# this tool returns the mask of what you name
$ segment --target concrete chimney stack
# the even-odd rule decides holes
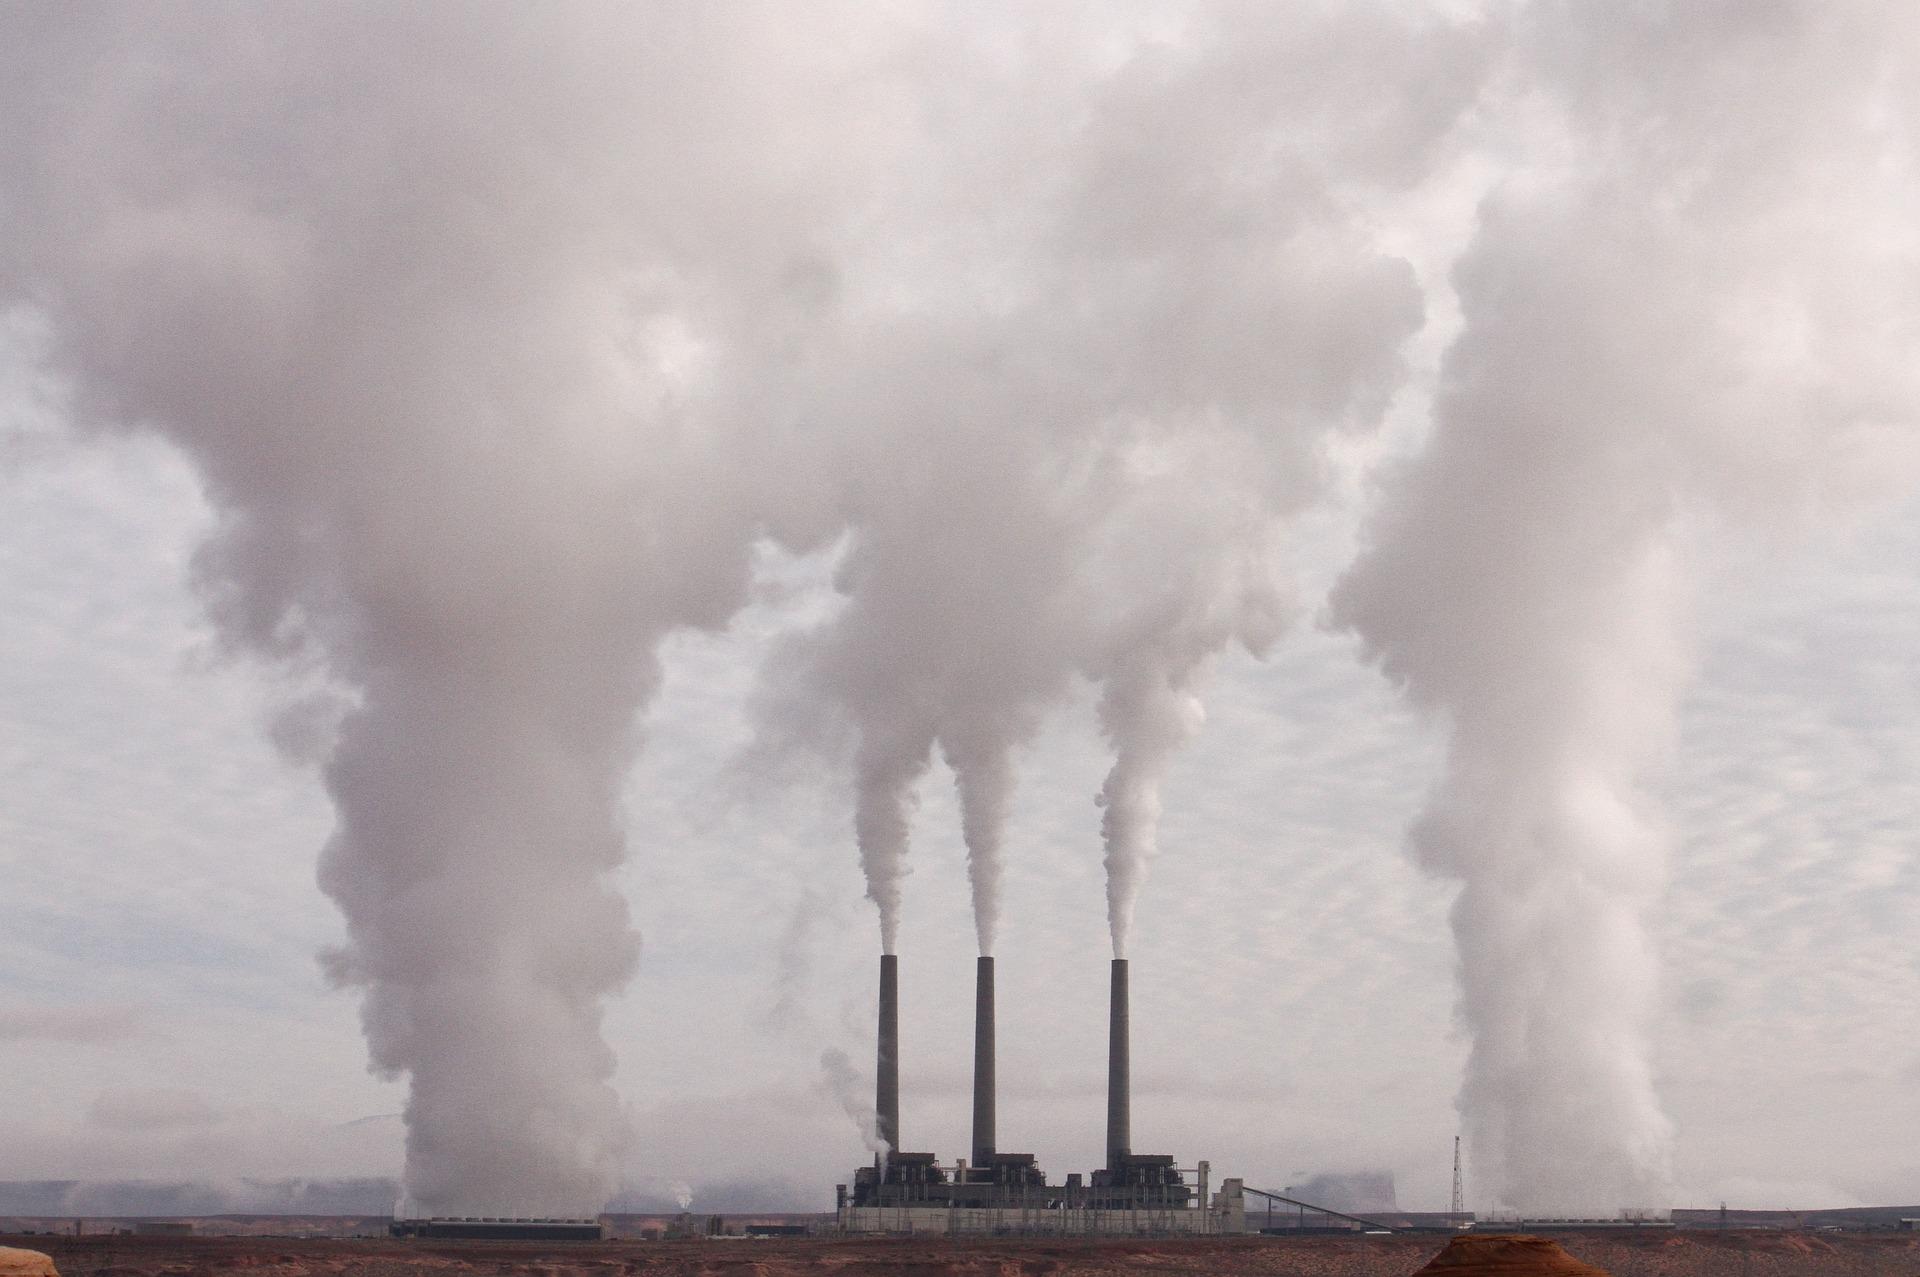
[[[972,1155],[973,1166],[990,1171],[996,1148],[995,1079],[994,957],[982,956],[977,959]]]
[[[1111,970],[1110,1029],[1107,1140],[1107,1169],[1117,1174],[1130,1150],[1130,1092],[1128,982],[1128,964],[1126,959],[1113,959]]]
[[[890,1153],[899,1150],[899,1101],[898,980],[897,955],[884,953],[881,957],[878,1021],[878,1044],[876,1078],[876,1134]]]

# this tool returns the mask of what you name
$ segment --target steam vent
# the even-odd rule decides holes
[[[469,1217],[432,1217],[419,1219],[396,1219],[389,1226],[389,1235],[398,1238],[534,1241],[599,1241],[605,1238],[605,1227],[598,1218]]]
[[[979,1233],[1210,1233],[1243,1231],[1245,1216],[1240,1182],[1229,1178],[1209,1202],[1207,1162],[1179,1170],[1172,1155],[1136,1154],[1131,1150],[1129,977],[1127,961],[1116,958],[1110,968],[1108,1095],[1104,1165],[1087,1175],[1069,1173],[1062,1184],[1050,1184],[1033,1154],[999,1151],[996,1111],[995,958],[977,958],[971,1158],[943,1165],[935,1153],[900,1149],[900,974],[896,955],[882,955],[877,1023],[876,1132],[887,1150],[854,1173],[852,1186],[840,1185],[838,1223],[850,1232]]]

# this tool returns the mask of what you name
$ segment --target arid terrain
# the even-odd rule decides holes
[[[612,1277],[623,1274],[699,1277],[865,1277],[970,1275],[1076,1277],[1112,1274],[1283,1274],[1289,1277],[1410,1277],[1442,1248],[1445,1239],[1433,1236],[1179,1239],[1108,1241],[1073,1239],[936,1240],[811,1238],[807,1239],[644,1241],[567,1244],[221,1237],[51,1236],[0,1237],[0,1245],[23,1246],[51,1253],[64,1277],[190,1277],[197,1274],[230,1274],[234,1277],[448,1277],[526,1273],[554,1277]],[[1681,1231],[1665,1233],[1556,1235],[1568,1252],[1619,1277],[1920,1277],[1920,1235]]]

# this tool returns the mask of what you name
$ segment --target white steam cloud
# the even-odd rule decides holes
[[[276,738],[320,763],[338,820],[319,872],[350,937],[328,969],[359,990],[373,1067],[408,1079],[406,1196],[425,1212],[561,1214],[596,1209],[613,1187],[624,1132],[599,1018],[638,960],[625,903],[607,882],[625,852],[620,809],[664,635],[735,614],[756,543],[807,553],[841,543],[840,611],[784,648],[767,673],[768,726],[842,745],[853,763],[855,835],[887,951],[897,948],[915,789],[939,751],[957,776],[980,952],[994,951],[1018,752],[1077,679],[1093,685],[1114,761],[1100,798],[1114,953],[1126,954],[1172,760],[1200,726],[1209,666],[1235,644],[1263,652],[1291,619],[1288,529],[1321,492],[1328,448],[1384,418],[1430,310],[1413,268],[1393,253],[1467,173],[1501,173],[1454,279],[1464,326],[1443,367],[1430,446],[1391,480],[1366,553],[1338,590],[1335,615],[1451,734],[1446,773],[1413,837],[1422,863],[1464,884],[1454,916],[1472,1058],[1461,1097],[1483,1179],[1519,1209],[1604,1209],[1659,1201],[1669,1141],[1647,1048],[1657,971],[1645,917],[1662,884],[1662,836],[1638,780],[1666,738],[1687,655],[1680,625],[1686,521],[1700,511],[1815,517],[1905,473],[1915,386],[1915,18],[1868,2],[1489,6],[1194,4],[1106,9],[426,3],[11,7],[0,20],[0,304],[28,311],[86,429],[160,431],[196,463],[220,522],[196,563],[208,610],[235,649],[285,664],[302,687]],[[828,1054],[827,1084],[859,1121],[872,1115],[849,1064]]]
[[[419,1211],[563,1213],[592,1208],[611,1190],[623,1138],[600,1007],[634,970],[638,942],[606,877],[625,854],[618,807],[664,634],[732,615],[757,537],[811,551],[850,529],[843,615],[784,664],[799,702],[831,706],[858,730],[856,830],[888,950],[896,946],[912,791],[937,745],[958,774],[982,952],[993,950],[1013,752],[1077,675],[1098,681],[1117,764],[1107,791],[1116,948],[1123,948],[1169,755],[1193,729],[1206,660],[1228,642],[1267,643],[1278,619],[1277,530],[1316,490],[1320,437],[1377,419],[1422,310],[1410,271],[1378,248],[1367,204],[1413,185],[1472,89],[1482,49],[1473,29],[1384,6],[1290,16],[1232,7],[1136,19],[989,16],[955,31],[849,9],[543,8],[424,4],[166,9],[109,5],[10,12],[0,65],[6,235],[0,293],[44,315],[85,427],[161,431],[197,464],[220,524],[196,565],[208,607],[230,642],[330,689],[294,702],[276,736],[321,764],[338,819],[319,872],[349,929],[329,972],[360,990],[373,1067],[408,1080],[406,1198]],[[1385,76],[1408,94],[1382,110],[1371,85]]]
[[[795,419],[832,424],[848,448],[832,503],[854,535],[838,583],[848,602],[830,623],[794,642],[773,668],[775,716],[836,722],[852,735],[856,838],[887,952],[897,945],[915,788],[938,749],[956,772],[980,952],[994,951],[1014,754],[1079,675],[1097,682],[1116,767],[1102,793],[1115,948],[1122,950],[1146,862],[1154,850],[1161,776],[1200,720],[1198,695],[1210,657],[1235,640],[1261,650],[1281,627],[1283,527],[1320,490],[1320,450],[1329,432],[1372,427],[1403,372],[1399,350],[1423,318],[1412,271],[1378,247],[1371,218],[1421,177],[1474,89],[1483,51],[1480,31],[1388,7],[1354,6],[1337,14],[1212,8],[1136,28],[1041,22],[1007,48],[967,64],[967,130],[952,167],[917,172],[894,226],[902,238],[878,265],[841,258],[833,329],[813,334],[818,348],[858,352],[858,377],[837,363],[788,388]],[[1379,75],[1398,76],[1407,98],[1383,104],[1373,86]],[[924,151],[957,150],[944,131],[920,138]]]
[[[209,609],[233,644],[321,676],[339,693],[323,771],[338,817],[319,875],[345,916],[350,942],[327,963],[335,979],[360,988],[372,1066],[408,1078],[406,1195],[422,1211],[559,1214],[598,1209],[612,1185],[623,1129],[599,1017],[638,957],[625,902],[605,880],[623,855],[619,800],[636,745],[635,717],[658,681],[653,646],[672,626],[722,624],[737,605],[752,534],[777,518],[743,513],[757,451],[721,441],[730,413],[711,386],[744,394],[752,379],[706,375],[729,353],[777,342],[815,300],[793,281],[810,251],[792,217],[807,199],[772,197],[795,176],[765,158],[721,181],[701,167],[732,144],[778,146],[770,113],[717,84],[757,85],[794,123],[807,112],[796,61],[766,57],[772,32],[737,32],[664,10],[620,24],[604,9],[522,9],[432,5],[14,9],[0,43],[0,179],[9,230],[0,249],[0,294],[45,313],[87,426],[161,431],[196,462],[220,524],[195,564]]]
[[[1650,1041],[1658,975],[1647,916],[1663,885],[1665,838],[1640,781],[1670,739],[1675,698],[1687,661],[1679,620],[1688,520],[1704,512],[1792,520],[1855,502],[1871,467],[1912,477],[1915,330],[1914,19],[1878,6],[1816,3],[1659,5],[1605,11],[1558,3],[1535,6],[1518,22],[1510,77],[1493,109],[1529,123],[1547,156],[1493,192],[1455,279],[1465,324],[1443,367],[1432,442],[1413,466],[1393,479],[1368,552],[1336,592],[1336,616],[1449,732],[1445,772],[1412,836],[1421,863],[1463,884],[1452,914],[1471,1055],[1460,1100],[1483,1185],[1502,1204],[1529,1213],[1584,1213],[1669,1204],[1670,1126],[1657,1099]]]

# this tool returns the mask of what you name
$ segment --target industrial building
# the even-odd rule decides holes
[[[159,1236],[176,1237],[193,1235],[195,1229],[192,1221],[172,1218],[158,1219],[135,1219],[131,1225],[131,1234],[137,1236]]]
[[[996,1143],[994,1053],[994,958],[983,956],[977,961],[972,1157],[942,1165],[934,1153],[900,1151],[898,956],[881,956],[876,1081],[876,1133],[889,1151],[855,1172],[851,1186],[838,1186],[837,1223],[844,1230],[857,1233],[1078,1233],[1119,1235],[1241,1232],[1246,1228],[1242,1182],[1230,1178],[1209,1198],[1208,1163],[1179,1169],[1170,1155],[1133,1153],[1130,1136],[1130,1034],[1127,960],[1114,959],[1111,968],[1106,1164],[1087,1175],[1069,1173],[1061,1184],[1050,1184],[1032,1154],[1001,1152]]]
[[[393,1237],[450,1240],[598,1241],[606,1235],[600,1219],[573,1218],[448,1217],[396,1219],[388,1226]]]

